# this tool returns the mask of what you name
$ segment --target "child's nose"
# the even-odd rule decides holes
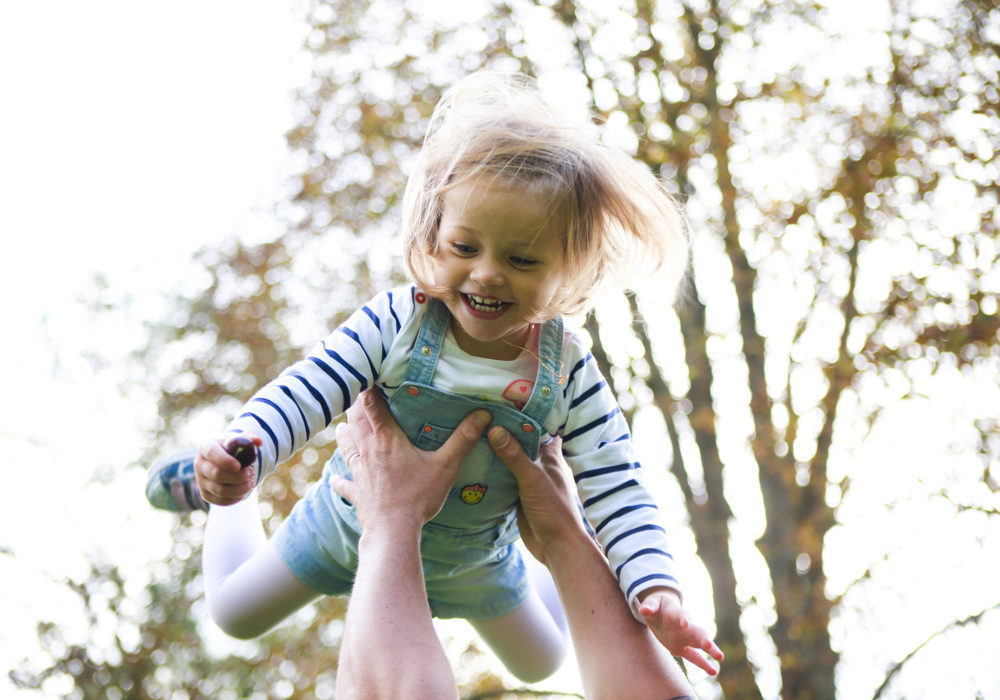
[[[504,283],[504,278],[503,273],[499,266],[493,261],[485,259],[477,263],[470,274],[471,279],[475,282],[485,287],[499,286]]]

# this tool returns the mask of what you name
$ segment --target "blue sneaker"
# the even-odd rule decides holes
[[[208,503],[202,498],[195,478],[194,465],[196,450],[191,449],[166,456],[156,461],[149,470],[147,479],[146,496],[151,505],[159,509],[175,512],[189,512],[193,510],[208,510]]]

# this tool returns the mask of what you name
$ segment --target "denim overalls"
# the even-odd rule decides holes
[[[517,501],[517,481],[482,437],[470,451],[440,513],[424,526],[421,545],[428,598],[435,616],[488,619],[500,616],[520,606],[528,592],[523,563],[513,543],[519,538],[514,507]],[[536,458],[545,432],[543,425],[557,397],[563,340],[562,320],[558,317],[541,325],[537,355],[540,360],[532,392],[522,412],[505,405],[451,394],[432,387],[432,380],[451,317],[443,302],[430,299],[413,347],[403,384],[389,398],[389,408],[403,431],[416,446],[428,450],[437,449],[469,413],[478,408],[490,410],[493,425],[501,425],[517,438],[530,458]],[[357,562],[357,544],[360,528],[353,507],[330,490],[328,482],[332,474],[353,478],[338,449],[324,469],[323,477],[295,507],[274,537],[279,552],[299,579],[322,593],[337,595],[349,592]]]

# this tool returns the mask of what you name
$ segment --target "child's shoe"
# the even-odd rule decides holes
[[[192,449],[172,454],[156,461],[149,470],[147,479],[146,496],[151,505],[159,509],[177,512],[189,512],[193,510],[208,510],[208,504],[202,497],[195,478],[194,465],[196,450]]]

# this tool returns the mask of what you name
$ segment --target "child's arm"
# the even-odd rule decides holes
[[[642,469],[633,452],[630,431],[612,392],[592,356],[571,343],[567,353],[569,359],[580,358],[572,365],[564,390],[566,407],[560,432],[563,440],[563,452],[573,472],[579,496],[586,515],[632,609],[638,618],[638,595],[644,590],[659,586],[680,590],[668,541],[657,503],[643,483]]]
[[[379,295],[351,315],[348,320],[314,346],[306,357],[288,368],[254,395],[227,428],[226,436],[237,434],[256,434],[262,438],[255,467],[256,484],[273,471],[277,465],[286,460],[350,406],[360,392],[372,386],[379,376],[384,361],[403,324],[412,319],[414,308],[412,288],[401,288]],[[217,455],[217,459],[210,460],[216,469],[204,475],[227,480],[219,482],[231,486],[231,477],[223,473],[225,460]]]
[[[642,483],[641,468],[633,453],[629,428],[610,389],[590,355],[585,353],[573,364],[565,389],[568,406],[562,431],[564,452],[573,470],[578,492],[586,514],[635,616],[647,624],[659,640],[673,653],[688,659],[711,674],[716,671],[697,650],[703,650],[718,659],[721,653],[702,628],[691,624],[680,604],[680,588],[674,570],[674,564],[656,501]]]

